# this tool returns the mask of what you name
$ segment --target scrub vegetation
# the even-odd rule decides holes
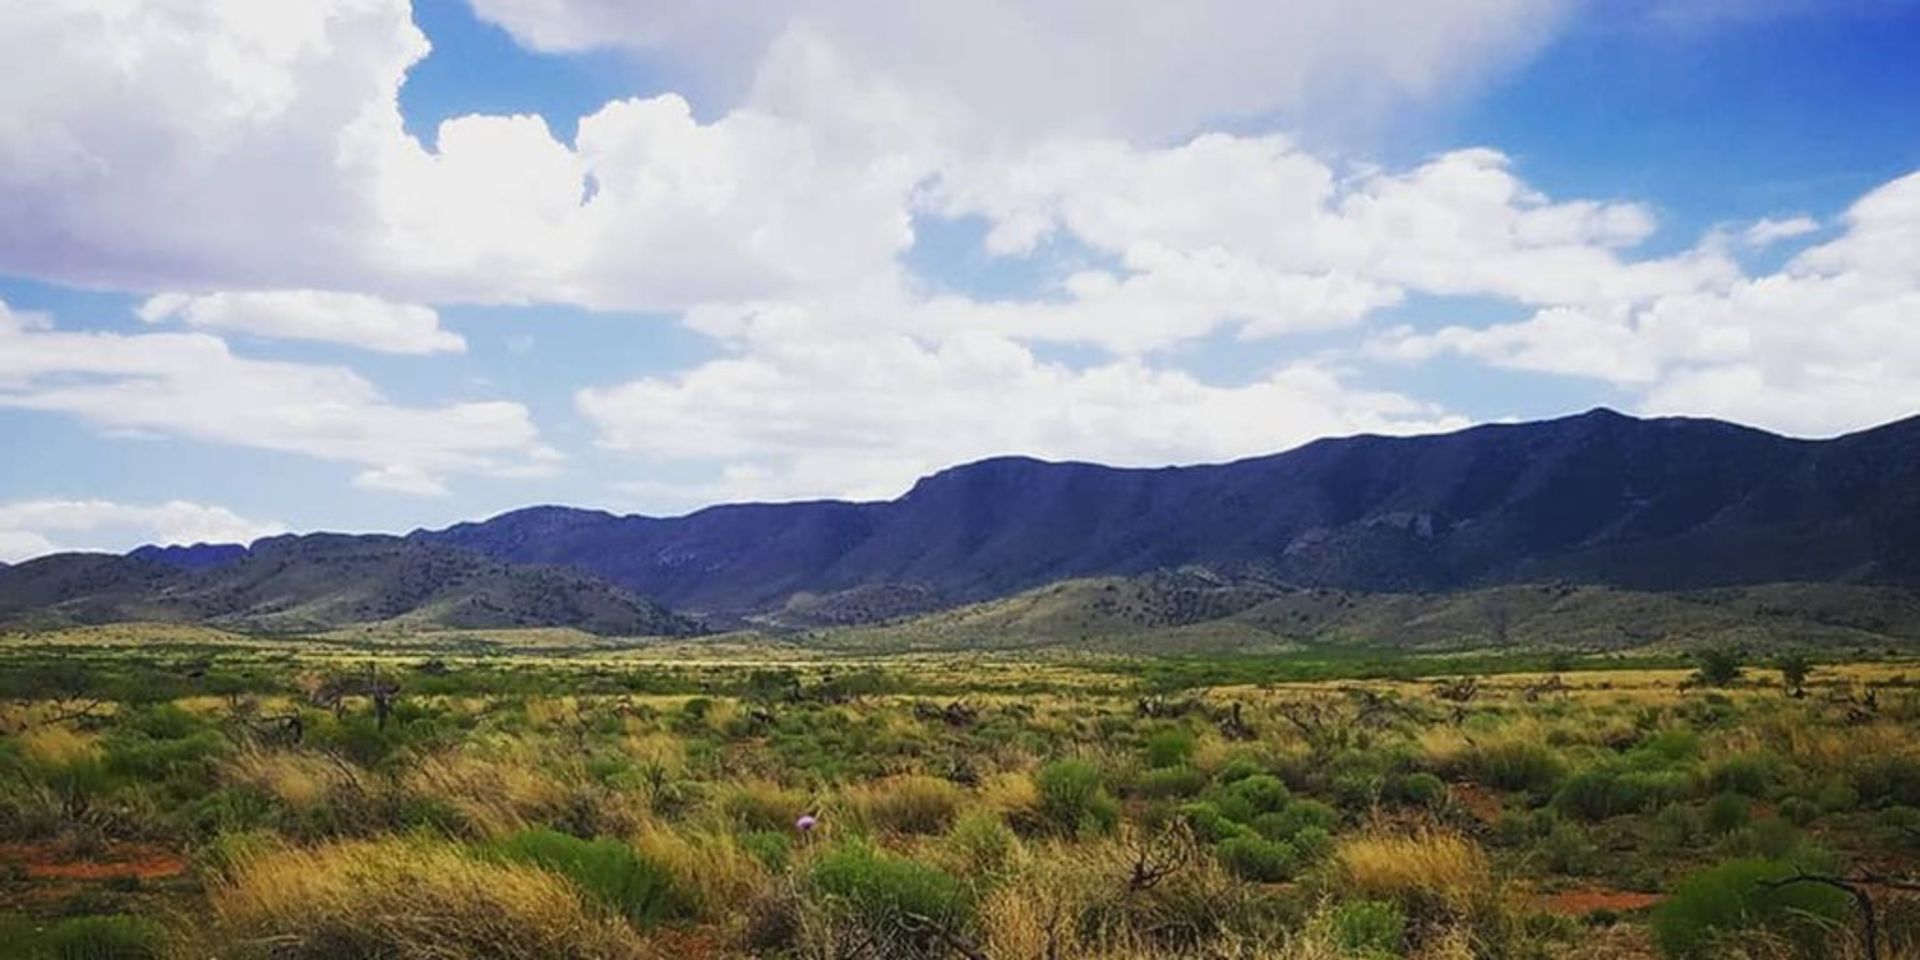
[[[1215,958],[1920,957],[1920,669],[1898,661],[1843,663],[1724,650],[1637,660],[1569,655],[1434,657],[1358,654],[1161,659],[970,656],[824,657],[784,648],[415,649],[290,640],[205,643],[175,630],[151,638],[19,637],[0,647],[0,944],[32,958],[961,958]]]

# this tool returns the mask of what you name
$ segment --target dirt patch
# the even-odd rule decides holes
[[[1537,894],[1534,899],[1537,905],[1544,911],[1565,916],[1582,917],[1603,911],[1615,913],[1625,913],[1649,908],[1663,901],[1666,897],[1661,894],[1600,888],[1584,888]]]
[[[154,880],[178,876],[187,870],[187,862],[174,852],[155,844],[130,843],[109,845],[97,858],[74,858],[53,843],[27,844],[0,844],[0,865],[17,868],[30,880],[102,881],[127,878]]]

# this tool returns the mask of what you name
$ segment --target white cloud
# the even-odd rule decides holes
[[[149,298],[137,312],[149,324],[176,319],[194,328],[245,333],[265,337],[339,343],[376,351],[405,354],[465,351],[465,339],[440,327],[438,313],[425,305],[396,303],[361,294],[306,290],[222,292],[196,295],[168,293]]]
[[[445,474],[549,467],[554,453],[540,443],[529,414],[521,404],[496,401],[465,402],[433,407],[407,406],[388,402],[372,384],[345,368],[247,359],[233,354],[222,340],[206,334],[149,334],[73,333],[27,327],[0,309],[0,407],[69,413],[106,430],[187,438],[292,453],[365,466],[386,476],[432,477]],[[429,492],[426,483],[416,479],[412,492]]]
[[[1300,0],[1278,4],[1243,0],[1060,0],[1046,4],[941,0],[905,4],[883,0],[805,0],[721,4],[691,0],[476,0],[475,8],[535,48],[564,51],[623,44],[678,63],[701,86],[757,97],[790,81],[781,57],[797,46],[819,47],[847,63],[847,71],[897,89],[968,126],[970,139],[1026,138],[1039,133],[1113,135],[1153,139],[1190,134],[1208,123],[1288,111],[1339,109],[1347,115],[1399,100],[1428,100],[1469,87],[1474,77],[1526,56],[1546,39],[1572,4],[1566,0]]]
[[[1815,220],[1805,215],[1781,219],[1766,218],[1751,224],[1741,235],[1744,242],[1750,247],[1763,248],[1780,241],[1802,236],[1818,231],[1821,225]]]
[[[1377,355],[1416,360],[1453,352],[1497,366],[1597,378],[1639,391],[1642,408],[1651,413],[1680,413],[1730,418],[1799,434],[1834,434],[1910,415],[1920,406],[1920,256],[1920,172],[1886,184],[1861,198],[1847,211],[1841,236],[1801,252],[1777,273],[1739,279],[1723,288],[1670,293],[1639,303],[1547,309],[1524,321],[1481,328],[1455,326],[1424,334],[1400,329],[1373,347]]]
[[[142,544],[246,543],[286,531],[279,522],[247,520],[226,508],[176,500],[154,505],[132,505],[103,500],[45,499],[0,503],[0,561],[13,562],[67,549],[104,549],[120,551]]]
[[[721,467],[722,482],[700,492],[713,497],[785,498],[817,495],[894,496],[916,476],[959,462],[1008,452],[1136,465],[1215,460],[1275,451],[1326,434],[1361,432],[1406,433],[1464,425],[1443,410],[1396,394],[1355,390],[1335,371],[1305,363],[1288,366],[1253,384],[1231,387],[1209,385],[1177,370],[1156,369],[1131,359],[1080,370],[1041,361],[1019,343],[990,333],[968,333],[928,345],[900,335],[774,339],[737,358],[715,361],[683,374],[580,392],[577,406],[600,430],[604,446],[668,459],[711,463]]]

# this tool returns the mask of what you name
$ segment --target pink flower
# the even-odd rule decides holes
[[[806,814],[799,817],[795,822],[795,826],[797,830],[803,833],[809,832],[814,829],[818,821],[816,817],[810,814]]]

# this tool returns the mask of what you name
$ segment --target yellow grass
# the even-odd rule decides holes
[[[240,857],[228,877],[210,890],[210,947],[217,955],[250,956],[269,943],[271,956],[293,960],[342,956],[377,956],[399,960],[590,958],[609,960],[644,956],[640,940],[629,927],[586,906],[577,890],[561,876],[532,868],[477,860],[450,844],[435,841],[390,839],[344,843],[310,849],[284,849]]]
[[[44,725],[29,729],[18,737],[17,742],[22,753],[28,759],[43,766],[59,766],[96,757],[98,753],[97,739],[94,735],[76,731],[66,725]]]
[[[644,826],[635,837],[634,845],[645,857],[669,871],[674,878],[676,889],[687,892],[697,915],[708,920],[736,919],[739,914],[739,907],[765,886],[767,875],[761,864],[742,849],[732,835],[726,833],[680,829],[656,822]]]
[[[336,759],[310,753],[249,748],[238,752],[223,764],[222,778],[230,784],[251,787],[275,797],[297,812],[313,809],[328,795],[352,782],[353,774]]]
[[[884,831],[914,834],[931,834],[943,831],[952,823],[966,797],[964,790],[947,780],[925,775],[902,775],[851,787],[845,792],[846,799],[857,815],[871,827]]]
[[[401,781],[408,792],[434,797],[451,805],[482,836],[499,836],[520,830],[558,810],[567,798],[567,787],[544,771],[528,749],[507,749],[497,756],[484,756],[472,750],[435,754],[420,759],[408,768]]]
[[[1394,900],[1410,907],[1438,905],[1459,909],[1490,886],[1491,874],[1486,855],[1475,843],[1459,835],[1434,829],[1401,834],[1375,832],[1343,839],[1336,848],[1335,866],[1347,890],[1361,897]]]

